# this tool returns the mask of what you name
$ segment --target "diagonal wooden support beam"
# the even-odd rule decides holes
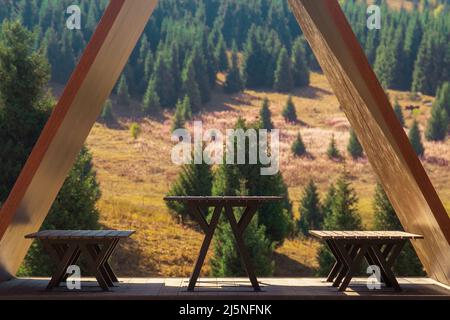
[[[101,111],[104,103],[110,94],[154,9],[158,0],[111,0],[107,9],[72,76],[19,177],[7,200],[0,211],[0,280],[14,276],[32,241],[23,239],[25,235],[39,229],[90,131]]]
[[[349,120],[366,152],[373,169],[382,183],[391,202],[396,211],[403,226],[407,232],[425,235],[425,240],[412,242],[429,276],[443,283],[450,284],[450,221],[447,213],[396,117],[390,104],[353,32],[336,0],[289,0],[293,12],[302,29]]]

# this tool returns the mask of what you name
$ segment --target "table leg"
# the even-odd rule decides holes
[[[392,268],[406,241],[402,240],[395,244],[389,256],[390,257],[385,256],[378,246],[374,245],[370,247],[371,252],[377,264],[383,272],[386,278],[384,279],[397,291],[402,291],[397,281],[393,272],[392,273]]]
[[[47,290],[50,290],[55,287],[58,286],[67,273],[67,269],[77,255],[79,250],[77,245],[73,243],[68,246],[67,249],[61,257],[53,246],[51,242],[47,241],[43,241],[44,247],[54,259],[57,265],[54,273],[47,287]]]
[[[333,241],[329,240],[326,241],[326,242],[336,261],[332,268],[332,269],[329,274],[326,281],[329,282],[334,282],[334,280],[343,266],[343,264],[334,246],[334,245]]]
[[[340,253],[345,262],[348,267],[346,274],[342,282],[339,287],[339,291],[345,291],[358,268],[367,251],[367,245],[363,244],[360,246],[355,244],[353,249],[356,254],[354,257],[346,251],[345,247],[341,242],[336,242],[336,247]]]
[[[108,275],[106,274],[101,266],[104,261],[104,259],[108,254],[110,247],[114,244],[113,240],[112,242],[107,242],[104,246],[99,253],[93,248],[93,245],[84,243],[80,245],[81,251],[85,253],[86,258],[88,266],[96,278],[101,288],[105,291],[109,291],[109,286],[111,286],[112,282]]]
[[[243,237],[243,230],[240,232],[236,219],[233,212],[233,208],[230,206],[225,206],[225,212],[227,217],[230,223],[233,234],[234,234],[238,249],[249,278],[255,291],[261,291],[258,281],[255,274],[254,268],[244,242]],[[245,217],[241,218],[249,221],[252,219]],[[245,212],[250,212],[249,210]]]
[[[340,269],[338,274],[333,283],[333,287],[339,287],[342,281],[350,268],[350,266],[345,258],[340,251],[337,246],[336,241],[334,243],[335,249],[340,260],[342,265]],[[354,259],[358,251],[359,247],[355,245],[343,245],[343,248],[348,254],[351,259]]]
[[[213,236],[217,226],[222,210],[222,206],[215,207],[209,226],[203,217],[202,218],[199,222],[203,227],[202,227],[205,231],[205,237],[200,250],[192,275],[191,275],[188,287],[188,291],[194,291],[195,287],[197,281],[207,253]],[[206,224],[206,226],[203,225],[200,221],[204,221]],[[195,217],[198,216],[198,213],[193,216]]]

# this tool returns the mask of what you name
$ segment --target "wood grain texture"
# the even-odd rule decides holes
[[[338,99],[367,154],[372,167],[383,185],[390,200],[406,232],[424,235],[424,240],[414,241],[413,244],[428,274],[435,279],[450,285],[450,220],[420,161],[416,155],[402,127],[396,118],[390,103],[369,64],[366,57],[336,0],[289,0],[293,12],[314,52]]]
[[[110,94],[156,5],[158,0],[111,0],[107,9],[51,116],[7,200],[0,211],[0,280],[14,277],[32,241],[24,239],[25,235],[39,229],[98,116],[102,109],[104,103]]]

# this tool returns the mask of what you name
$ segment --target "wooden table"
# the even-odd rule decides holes
[[[396,231],[310,231],[311,235],[326,242],[336,261],[327,279],[328,282],[332,282],[334,287],[339,287],[339,291],[345,291],[354,275],[359,269],[361,262],[365,258],[368,264],[378,266],[380,269],[382,279],[387,287],[391,287],[398,291],[402,291],[391,269],[402,249],[408,240],[423,239],[422,235]]]
[[[237,247],[249,278],[255,291],[261,290],[257,280],[253,266],[242,235],[261,204],[272,201],[281,201],[284,197],[270,196],[240,196],[234,197],[230,196],[218,197],[188,196],[172,196],[163,198],[166,201],[175,201],[182,202],[186,204],[192,217],[198,222],[205,234],[204,240],[188,286],[188,291],[193,291],[194,289],[215,231],[217,227],[221,213],[224,212],[229,222],[236,241]],[[245,208],[239,221],[236,220],[233,210],[233,208]],[[208,208],[214,208],[210,223],[205,218],[208,213]]]
[[[90,270],[96,278],[100,286],[103,290],[108,291],[110,287],[114,287],[114,283],[118,282],[117,278],[109,264],[108,260],[114,251],[120,240],[131,236],[136,231],[92,230],[48,230],[27,235],[25,238],[30,239],[38,239],[42,242],[44,249],[48,252],[55,262],[57,267],[47,287],[49,290],[56,287],[68,278],[67,269],[68,267],[76,264],[82,252],[86,258],[86,262]]]

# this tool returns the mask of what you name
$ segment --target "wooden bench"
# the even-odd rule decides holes
[[[359,271],[361,262],[365,258],[369,265],[374,265],[379,267],[382,279],[386,286],[394,288],[397,291],[402,291],[392,271],[392,268],[397,258],[407,241],[418,239],[423,239],[423,236],[399,231],[310,231],[311,235],[326,242],[336,261],[327,279],[328,282],[332,282],[334,287],[339,287],[339,291],[345,291],[355,273]]]
[[[68,276],[67,271],[68,267],[76,264],[82,252],[90,270],[97,280],[100,286],[103,290],[108,291],[110,287],[114,287],[114,284],[118,282],[117,278],[108,262],[109,259],[121,239],[129,238],[135,231],[91,230],[48,230],[27,235],[25,238],[30,239],[37,239],[41,241],[45,250],[47,251],[56,263],[56,270],[51,279],[47,287],[49,290],[58,286],[61,282],[66,281]]]

